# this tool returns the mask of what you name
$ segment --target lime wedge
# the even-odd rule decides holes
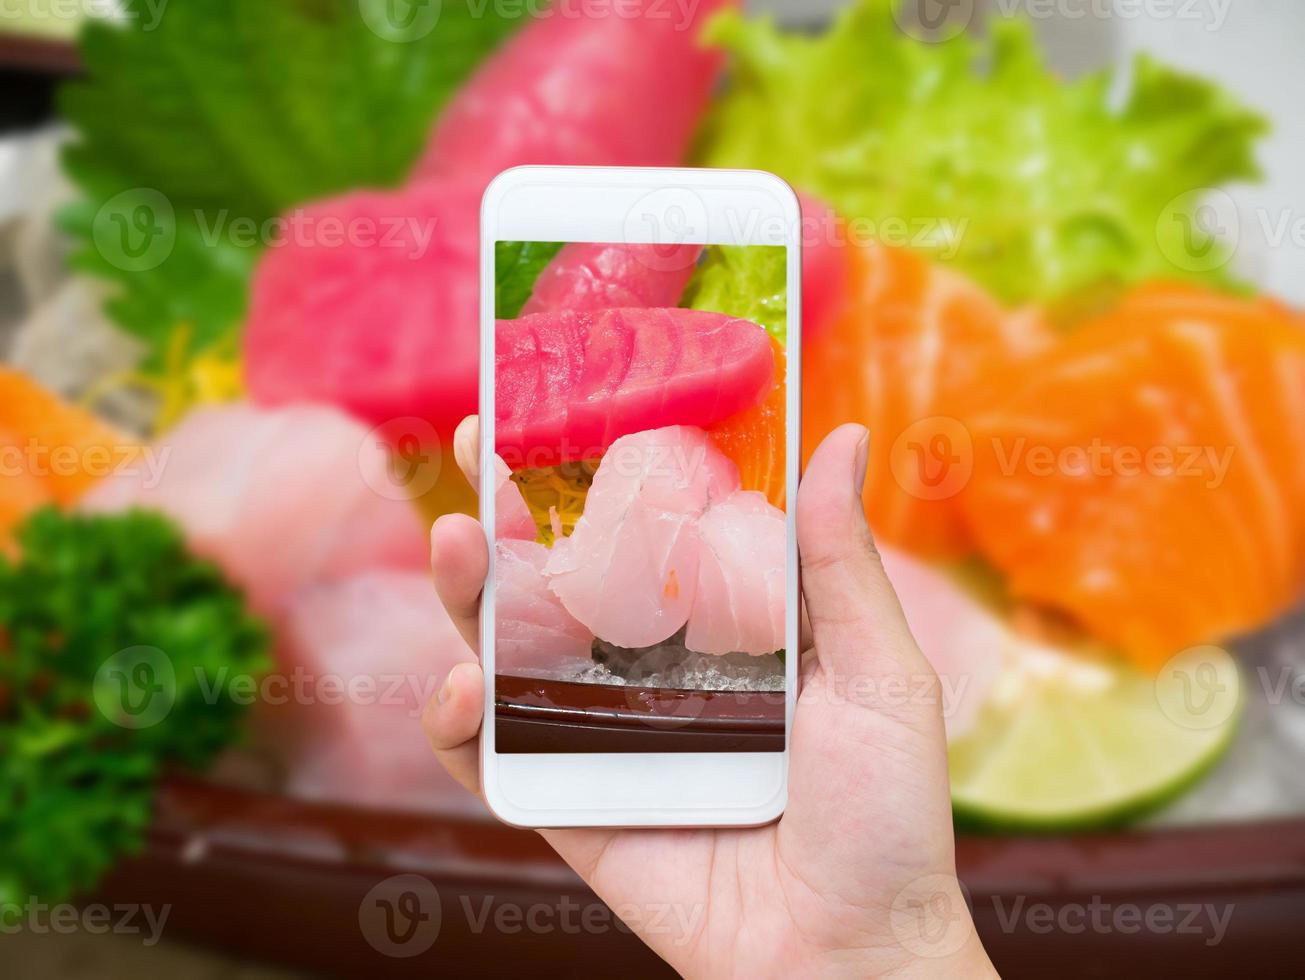
[[[1241,681],[1236,663],[1224,649],[1200,646],[1175,657],[1154,678],[1122,663],[1104,660],[1092,662],[1042,653],[1032,657],[1029,669],[1007,672],[973,729],[949,748],[954,809],[960,822],[1025,830],[1059,830],[1117,823],[1157,807],[1179,795],[1209,769],[1231,742],[1241,711]]]

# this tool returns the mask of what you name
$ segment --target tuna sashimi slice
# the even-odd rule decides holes
[[[598,456],[624,435],[674,425],[708,426],[759,403],[773,385],[774,355],[767,333],[755,323],[717,313],[679,309],[624,309],[586,313],[556,312],[498,321],[496,331],[496,449],[512,469],[553,465]]]
[[[255,610],[276,616],[294,592],[307,584],[343,578],[376,567],[425,570],[429,560],[425,524],[409,500],[391,499],[387,452],[362,425],[330,407],[302,405],[273,410],[237,405],[196,411],[158,440],[154,450],[164,465],[156,478],[147,467],[129,468],[94,486],[81,503],[85,510],[104,513],[139,507],[160,510],[181,524],[191,549],[214,560],[246,591]]]
[[[495,537],[499,539],[510,539],[534,541],[537,535],[537,527],[520,490],[510,478],[510,470],[501,458],[495,456],[495,490],[494,509]]]
[[[538,276],[531,296],[521,310],[522,315],[563,310],[578,312],[624,307],[676,307],[704,247],[700,245],[663,246],[650,244],[575,243],[564,246]]]
[[[541,667],[552,667],[569,658],[589,659],[594,635],[571,615],[548,585],[544,570],[550,552],[544,545],[531,541],[501,539],[496,542],[495,591],[495,641],[496,671],[509,673]]]
[[[477,396],[479,273],[478,242],[479,189],[468,184],[441,180],[390,193],[361,192],[307,206],[287,220],[294,231],[261,258],[251,283],[251,305],[243,340],[247,383],[253,400],[267,406],[310,400],[336,405],[375,426],[412,416],[430,423],[438,434],[449,436],[460,419],[474,411]]]
[[[571,535],[555,544],[545,568],[552,589],[572,615],[605,641],[633,649],[665,641],[687,622],[696,589],[700,549],[698,519],[713,504],[723,501],[738,489],[737,468],[713,446],[705,432],[692,426],[674,426],[627,435],[613,444],[596,471],[582,515]]]
[[[448,175],[475,176],[484,184],[503,169],[524,164],[666,166],[680,163],[703,113],[723,57],[698,41],[702,27],[714,12],[732,4],[730,0],[704,0],[682,6],[657,0],[635,0],[619,5],[599,5],[589,16],[549,11],[521,31],[479,69],[443,112],[415,176]]]
[[[737,652],[760,655],[773,653],[785,646],[786,515],[770,504],[762,493],[741,490],[705,512],[697,524],[701,546],[696,589],[687,623],[685,647],[696,652],[720,655]]]

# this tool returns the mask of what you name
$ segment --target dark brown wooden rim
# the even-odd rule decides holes
[[[72,42],[25,36],[19,34],[0,32],[0,69],[26,69],[58,75],[72,75],[82,72],[82,64],[78,47]]]
[[[503,753],[782,751],[784,747],[785,700],[783,692],[706,691],[589,684],[506,675],[495,676],[496,748]]]

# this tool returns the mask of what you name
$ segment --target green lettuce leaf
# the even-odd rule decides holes
[[[565,243],[557,242],[500,241],[495,243],[495,316],[500,319],[511,319],[518,316],[522,307],[529,298],[538,275]]]
[[[121,24],[88,23],[80,41],[88,77],[63,89],[60,108],[79,136],[66,152],[65,168],[85,197],[64,214],[63,224],[81,240],[73,265],[120,285],[107,310],[116,322],[149,343],[158,367],[176,328],[185,326],[192,353],[233,335],[244,315],[250,271],[267,240],[276,234],[268,220],[299,204],[354,187],[396,185],[416,161],[440,107],[480,60],[520,23],[470,0],[412,6],[413,20],[388,26],[392,0],[193,0],[159,9],[157,0],[126,0]]]
[[[919,248],[958,265],[1008,301],[1057,300],[1162,275],[1227,284],[1227,254],[1211,254],[1199,211],[1201,190],[1257,174],[1253,149],[1267,122],[1211,83],[1170,69],[1144,57],[1135,62],[1124,98],[1111,98],[1116,79],[1103,72],[1064,82],[1042,63],[1031,26],[1023,20],[994,18],[983,41],[964,34],[935,44],[914,40],[897,29],[892,0],[860,0],[819,37],[783,33],[771,22],[724,13],[709,26],[708,37],[732,54],[732,81],[700,136],[699,161],[712,166],[766,168],[827,199],[852,221],[852,235]]]
[[[710,246],[688,285],[682,304],[688,308],[718,312],[747,319],[762,326],[782,343],[786,340],[787,325],[786,250],[781,246]]]

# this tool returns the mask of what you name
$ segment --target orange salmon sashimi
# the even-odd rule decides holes
[[[1007,576],[1011,594],[1067,615],[1098,638],[1114,643],[1140,663],[1154,668],[1189,645],[1210,642],[1264,624],[1299,598],[1305,579],[1305,459],[1300,452],[1305,426],[1305,321],[1274,302],[1241,300],[1192,286],[1144,286],[1021,371],[1007,373],[1002,403],[973,420],[974,474],[959,499],[980,552]]]
[[[742,489],[758,491],[764,494],[770,504],[782,510],[786,509],[786,354],[784,346],[776,339],[771,337],[775,361],[775,384],[761,403],[729,417],[707,430],[715,446],[738,467]]]
[[[140,449],[133,440],[102,421],[89,411],[68,403],[21,371],[0,366],[0,430],[6,435],[0,441],[0,451],[5,474],[16,468],[41,484],[56,503],[66,506],[74,502],[92,485],[118,466],[132,461]]]
[[[908,250],[874,245],[853,249],[848,302],[827,332],[804,349],[803,442],[807,458],[831,430],[845,422],[860,422],[870,429],[869,468],[864,494],[867,517],[877,534],[886,542],[927,558],[958,557],[972,550],[955,499],[969,472],[969,448],[965,422],[989,394],[986,381],[992,374],[1028,360],[1051,343],[1050,333],[1035,315],[1007,311],[978,286]]]

